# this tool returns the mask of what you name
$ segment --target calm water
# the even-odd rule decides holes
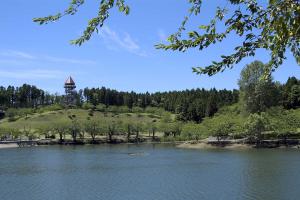
[[[0,149],[0,200],[25,200],[56,200],[60,199],[81,200],[94,200],[98,199],[109,200],[198,200],[238,199],[273,200],[299,199],[300,193],[300,150],[283,150],[279,149],[273,150],[249,150],[241,151],[219,150],[192,150],[178,149],[171,145],[122,145],[108,146],[68,147],[45,147],[14,149]]]

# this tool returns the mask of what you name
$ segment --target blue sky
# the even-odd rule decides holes
[[[188,89],[200,87],[208,88],[229,89],[237,88],[237,81],[240,72],[244,65],[256,59],[267,62],[269,58],[269,54],[263,50],[259,51],[255,57],[246,59],[240,63],[232,70],[228,70],[213,77],[199,76],[192,73],[191,67],[208,65],[214,60],[218,60],[220,55],[232,53],[233,49],[241,40],[237,37],[232,35],[222,43],[203,51],[191,50],[184,53],[155,50],[154,45],[165,40],[168,35],[176,31],[188,9],[187,0],[176,1],[172,0],[128,0],[132,12],[126,17],[114,10],[104,28],[87,43],[80,47],[69,45],[69,40],[78,37],[85,27],[88,19],[94,16],[97,11],[97,1],[89,1],[82,7],[77,15],[64,18],[59,22],[43,26],[38,25],[32,22],[32,18],[44,16],[55,13],[62,10],[67,6],[69,1],[53,0],[11,0],[2,2],[1,6],[0,17],[1,30],[0,35],[0,85],[6,86],[10,84],[16,86],[26,83],[33,84],[52,93],[57,92],[62,93],[64,80],[71,74],[74,78],[79,88],[103,86],[124,91],[151,92]],[[196,29],[200,24],[206,24],[212,15],[217,4],[221,6],[226,5],[226,0],[221,1],[205,1],[201,15],[193,18],[188,24],[188,28]],[[283,82],[289,77],[293,75],[300,78],[300,68],[288,51],[286,62],[274,74],[275,80]]]

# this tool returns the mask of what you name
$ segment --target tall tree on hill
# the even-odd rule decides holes
[[[133,105],[133,99],[132,95],[128,94],[125,94],[124,97],[124,104],[130,109],[132,109]]]
[[[295,77],[290,77],[287,81],[285,85],[283,87],[283,106],[288,109],[300,107],[300,93],[299,89],[300,85],[300,80],[299,80]]]
[[[289,96],[289,102],[292,108],[296,108],[300,107],[300,84],[298,85],[293,85],[291,89],[291,92]]]
[[[7,95],[8,99],[6,100],[8,100],[7,105],[9,107],[14,107],[15,103],[15,98],[16,100],[15,93],[15,87],[13,86],[8,86],[7,89]]]
[[[268,108],[272,106],[278,105],[279,101],[279,91],[276,85],[272,81],[272,77],[268,77],[266,80],[261,78],[264,73],[264,64],[259,61],[254,61],[243,69],[241,73],[241,76],[238,83],[240,87],[242,98],[241,100],[244,102],[246,110],[251,113],[262,112]]]
[[[218,100],[216,100],[217,96],[213,94],[208,98],[208,100],[206,106],[205,116],[208,117],[214,116],[212,115],[217,112],[218,108],[216,101]]]

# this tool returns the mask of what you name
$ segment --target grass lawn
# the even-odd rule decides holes
[[[79,109],[71,109],[69,110],[65,110],[53,111],[41,113],[37,113],[30,115],[26,117],[19,118],[15,121],[9,122],[7,118],[0,121],[0,126],[10,128],[23,129],[24,127],[34,129],[57,123],[61,121],[71,121],[69,116],[75,117],[79,121],[85,121],[88,119],[93,119],[101,121],[112,121],[124,123],[127,122],[136,123],[140,122],[142,123],[155,122],[159,122],[161,118],[159,115],[157,115],[146,113],[122,113],[118,114],[109,112],[104,112],[94,111],[91,116],[89,110]]]

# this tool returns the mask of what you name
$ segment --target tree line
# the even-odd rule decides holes
[[[75,106],[80,107],[87,103],[96,106],[100,104],[107,107],[112,106],[125,106],[130,109],[137,107],[144,109],[148,107],[154,107],[161,108],[174,113],[177,113],[180,120],[188,121],[190,120],[200,122],[204,117],[211,116],[221,107],[225,105],[230,105],[237,102],[239,94],[238,90],[219,90],[213,89],[209,90],[201,89],[196,89],[181,91],[177,91],[149,93],[124,92],[102,87],[100,88],[85,88],[84,90],[80,90],[75,94],[76,104]],[[64,105],[64,95],[51,94],[32,85],[24,84],[19,87],[10,86],[6,87],[0,87],[0,109],[5,110],[9,108],[27,108],[34,109],[49,105],[59,104]]]
[[[93,104],[95,106],[99,104],[103,104],[107,106],[117,105],[118,106],[127,106],[128,108],[139,107],[144,109],[147,107],[158,107],[177,114],[179,119],[185,121],[193,121],[200,122],[205,117],[209,117],[218,111],[219,108],[225,105],[230,105],[238,101],[239,94],[238,90],[219,90],[213,89],[209,90],[201,89],[196,89],[180,91],[158,92],[150,94],[151,93],[120,92],[103,87],[101,88],[85,88],[83,92],[85,102]]]
[[[274,106],[282,106],[286,109],[295,109],[300,107],[300,80],[295,77],[290,77],[285,84],[274,82],[271,76],[266,80],[261,78],[264,73],[264,64],[258,60],[245,67],[242,71],[240,80],[238,81],[240,88],[239,90],[194,89],[181,91],[176,91],[149,93],[123,92],[103,87],[99,88],[87,88],[80,90],[76,93],[76,106],[80,108],[84,107],[88,104],[90,108],[102,105],[107,108],[114,106],[120,106],[127,107],[129,111],[136,107],[144,110],[150,107],[160,108],[176,114],[178,120],[185,121],[194,121],[199,123],[206,117],[212,117],[221,107],[234,104],[238,102],[243,103],[242,107],[249,113],[258,113],[263,112],[267,109]],[[6,110],[10,108],[26,108],[35,109],[53,105],[59,105],[63,106],[64,95],[51,94],[32,85],[24,84],[19,87],[10,86],[6,87],[0,87],[0,110]]]
[[[49,105],[62,102],[61,101],[61,96],[57,94],[51,94],[41,89],[40,89],[33,85],[23,84],[22,86],[18,87],[12,86],[10,85],[7,87],[0,86],[0,110],[2,109],[13,108],[37,108],[38,106]]]

